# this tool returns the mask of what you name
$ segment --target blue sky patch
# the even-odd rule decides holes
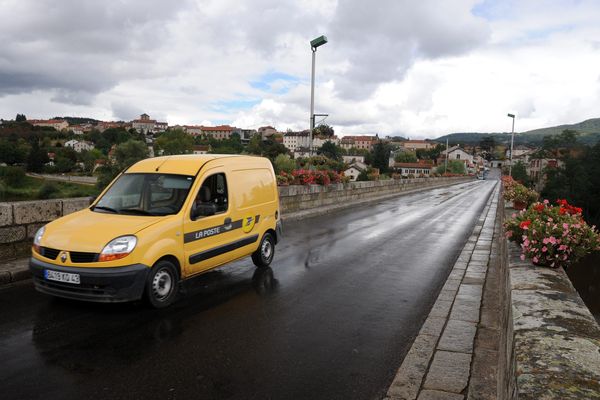
[[[287,74],[274,71],[265,73],[256,80],[250,82],[250,86],[255,89],[276,94],[284,94],[288,92],[291,86],[296,85],[300,81],[297,77]],[[275,83],[280,83],[283,82],[283,85],[277,85],[277,87],[273,87]]]

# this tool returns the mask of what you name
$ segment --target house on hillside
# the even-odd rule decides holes
[[[426,162],[430,160],[422,160],[416,163],[395,163],[393,168],[404,177],[411,175],[416,177],[423,176],[430,176],[433,172],[434,166],[432,162]]]
[[[49,120],[39,120],[34,119],[30,120],[27,120],[27,122],[34,126],[45,127],[49,127],[53,128],[58,131],[62,131],[63,129],[67,129],[69,126],[68,122],[64,120],[59,120],[55,119]]]
[[[65,142],[64,146],[72,148],[74,150],[79,153],[83,151],[88,151],[94,149],[94,145],[89,142],[74,140],[75,139]]]
[[[361,162],[356,162],[352,164],[347,168],[347,169],[343,171],[343,175],[349,178],[349,180],[353,182],[356,181],[360,173],[367,170],[367,165]]]
[[[413,151],[420,149],[428,150],[429,149],[434,148],[437,144],[438,143],[427,140],[406,140],[399,145],[404,148]]]

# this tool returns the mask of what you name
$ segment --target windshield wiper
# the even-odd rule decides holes
[[[92,210],[93,211],[97,210],[95,209],[101,210],[105,210],[114,213],[118,214],[120,212],[117,210],[109,207],[103,206],[94,206]]]
[[[126,208],[122,209],[119,209],[119,212],[124,213],[129,213],[141,215],[149,215],[151,216],[156,215],[148,211],[141,209]]]

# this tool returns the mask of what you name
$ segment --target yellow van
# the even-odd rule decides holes
[[[151,158],[136,163],[115,179],[90,207],[58,219],[39,229],[35,235],[30,265],[36,289],[41,292],[57,296],[91,301],[116,302],[136,300],[144,297],[153,307],[167,307],[176,297],[180,281],[249,255],[257,267],[268,267],[274,256],[275,246],[281,238],[282,230],[279,212],[279,199],[275,176],[270,160],[260,157],[225,155],[182,155]]]

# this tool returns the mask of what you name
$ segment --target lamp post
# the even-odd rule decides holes
[[[323,35],[314,39],[310,42],[312,53],[312,63],[311,86],[311,92],[310,115],[310,133],[309,150],[309,154],[312,155],[313,151],[313,132],[315,123],[314,112],[314,97],[315,75],[315,70],[316,52],[318,47],[327,43],[327,38]]]
[[[508,112],[507,116],[511,118],[512,118],[512,122],[511,139],[510,155],[509,174],[512,178],[512,173],[513,155],[514,137],[514,133],[515,115]]]

